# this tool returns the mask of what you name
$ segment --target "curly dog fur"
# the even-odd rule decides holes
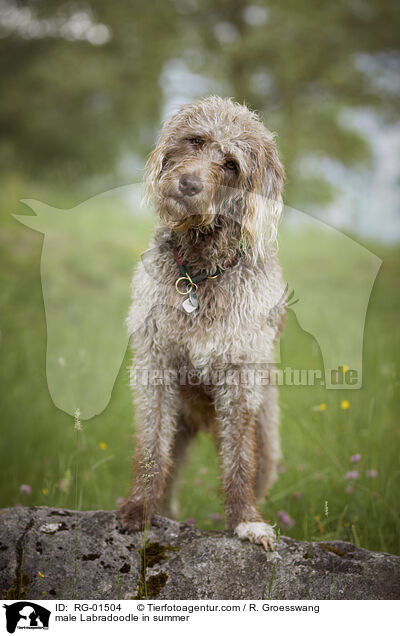
[[[272,133],[267,130],[255,113],[229,99],[213,96],[185,106],[164,124],[158,144],[147,162],[148,197],[154,201],[160,220],[149,250],[137,268],[133,281],[133,301],[128,320],[135,353],[131,376],[136,395],[137,436],[134,463],[135,482],[131,491],[120,507],[121,524],[128,530],[138,529],[151,520],[168,489],[168,481],[174,477],[173,467],[179,464],[190,441],[200,428],[211,430],[215,437],[220,460],[228,526],[241,538],[262,544],[267,549],[274,547],[274,531],[262,518],[256,503],[257,496],[264,495],[275,479],[280,452],[278,425],[279,413],[276,387],[265,382],[245,381],[246,371],[267,369],[284,319],[284,287],[276,249],[277,227],[282,205],[281,195],[284,174]],[[189,314],[181,308],[184,297],[178,293],[175,283],[180,276],[185,279],[178,284],[178,291],[195,291],[199,306]],[[182,273],[182,263],[192,272],[220,273],[216,278],[204,278],[195,288]]]

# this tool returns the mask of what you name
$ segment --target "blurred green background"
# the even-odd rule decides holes
[[[399,477],[399,297],[397,291],[400,271],[399,176],[400,127],[396,116],[399,94],[399,3],[362,1],[191,0],[132,2],[33,0],[29,2],[5,0],[0,3],[0,283],[0,389],[2,433],[0,439],[3,476],[0,486],[0,505],[47,505],[86,509],[113,508],[129,486],[134,416],[128,384],[129,353],[124,357],[108,408],[75,431],[73,418],[56,408],[49,395],[46,376],[46,325],[39,266],[44,235],[21,226],[11,215],[30,213],[20,199],[35,198],[58,208],[70,208],[101,192],[140,181],[145,158],[154,143],[160,122],[181,104],[211,93],[234,97],[260,112],[269,128],[277,132],[278,147],[288,175],[284,202],[340,228],[384,260],[370,298],[364,341],[363,388],[357,391],[328,391],[321,387],[285,387],[281,389],[283,459],[278,480],[263,508],[266,518],[278,523],[281,532],[301,539],[342,538],[371,549],[400,552]],[[201,527],[215,529],[223,527],[218,467],[211,440],[203,434],[194,444],[181,478],[181,519],[191,519]],[[82,216],[80,226],[83,236],[107,235],[103,253],[119,253],[121,268],[130,268],[145,250],[155,219],[139,211],[124,222],[101,228],[93,215]],[[282,364],[298,368],[322,368],[321,352],[313,337],[302,330],[291,310],[282,346]],[[319,242],[288,224],[283,238],[291,248],[293,261],[305,269],[316,267],[315,252],[303,248]],[[333,294],[343,275],[339,254],[325,273],[326,295]],[[69,295],[85,293],[92,283],[77,263]],[[65,262],[54,260],[54,276],[67,280]],[[122,289],[116,267],[113,280],[99,281],[116,289]],[[349,263],[349,279],[357,280],[357,263]],[[329,238],[318,245],[322,254],[330,251]]]

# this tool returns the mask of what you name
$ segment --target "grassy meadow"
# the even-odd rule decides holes
[[[371,294],[365,326],[363,360],[363,387],[358,390],[328,390],[321,386],[286,386],[281,388],[282,436],[283,457],[279,478],[262,508],[265,518],[278,525],[282,534],[305,540],[340,538],[373,550],[400,553],[399,465],[399,298],[397,292],[400,269],[400,248],[369,244],[368,248],[383,260]],[[133,445],[134,415],[128,383],[129,351],[122,360],[108,405],[100,414],[82,422],[82,431],[75,431],[73,417],[55,406],[49,394],[46,373],[46,319],[42,291],[40,265],[43,235],[18,223],[10,213],[28,214],[28,208],[14,204],[13,192],[1,194],[0,257],[0,341],[1,459],[0,506],[41,505],[85,509],[112,509],[129,488]],[[62,308],[72,296],[90,296],[92,288],[103,290],[112,304],[114,295],[125,296],[125,277],[147,245],[153,219],[142,214],[133,225],[127,212],[105,228],[101,248],[105,264],[98,281],[86,274],[91,255],[79,242],[74,246],[78,253],[67,259],[61,258],[62,242],[55,251],[50,270],[56,279],[64,282],[56,305]],[[211,439],[203,433],[194,443],[181,477],[181,520],[190,520],[206,530],[224,528],[217,460]],[[282,365],[305,369],[322,368],[321,350],[313,336],[301,329],[294,307],[289,313],[281,348]],[[286,245],[293,263],[317,272],[319,251],[306,249],[312,241],[323,254],[331,248],[329,235],[319,238],[295,227],[287,229]],[[355,292],[351,284],[361,265],[349,250],[350,272],[339,259],[332,258],[321,285],[328,300],[339,287],[352,305]],[[86,246],[99,229],[95,215],[81,216],[78,237],[86,236]],[[60,340],[78,326],[72,319],[60,324]],[[99,364],[109,365],[110,342],[100,349]],[[335,308],[340,321],[352,320],[342,303]],[[109,281],[110,263],[118,260]]]

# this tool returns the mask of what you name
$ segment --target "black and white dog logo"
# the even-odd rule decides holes
[[[16,628],[21,629],[48,629],[49,621],[51,612],[45,608],[37,604],[30,602],[20,601],[8,605],[4,604],[3,606],[6,611],[6,623],[7,631],[11,634],[15,632]]]

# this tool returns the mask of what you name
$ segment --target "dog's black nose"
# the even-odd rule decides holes
[[[203,185],[199,177],[194,174],[185,173],[181,175],[179,182],[179,189],[181,193],[185,196],[193,196],[199,193],[203,189]]]

